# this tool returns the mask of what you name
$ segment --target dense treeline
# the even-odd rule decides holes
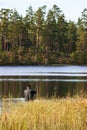
[[[81,18],[78,18],[78,22],[76,23],[72,21],[66,21],[65,17],[60,8],[55,5],[53,5],[52,9],[50,9],[46,14],[46,6],[40,7],[39,7],[37,11],[33,11],[32,6],[29,7],[26,11],[26,16],[24,17],[18,13],[16,9],[12,10],[13,9],[1,9],[0,12],[0,64],[3,65],[28,65],[39,64],[39,65],[46,64],[44,65],[53,64],[87,64],[87,9],[85,8],[82,13]]]

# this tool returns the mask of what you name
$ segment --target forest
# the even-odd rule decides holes
[[[45,4],[44,6],[38,8],[37,12],[33,10],[32,6],[29,7],[26,11],[26,15],[24,16],[20,15],[16,9],[0,9],[0,65],[48,65],[69,64],[79,64],[86,65],[87,63],[87,10],[85,7],[81,13],[81,17],[79,17],[77,23],[74,23],[76,22],[69,20],[68,22],[64,14],[60,8],[56,5],[52,5],[54,6],[46,12],[46,8]]]

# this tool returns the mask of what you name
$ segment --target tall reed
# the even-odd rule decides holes
[[[3,103],[3,110],[2,114],[0,118],[0,130],[87,130],[87,99],[81,99],[77,98],[79,99],[58,99],[46,100],[32,101],[20,103],[12,104],[14,103]]]

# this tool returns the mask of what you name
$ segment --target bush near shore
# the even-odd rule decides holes
[[[87,99],[80,99],[82,98],[74,99],[69,98],[67,99],[62,99],[42,100],[38,100],[26,102],[19,103],[13,104],[15,103],[6,103],[6,105],[4,101],[3,106],[2,114],[0,117],[0,130],[87,130]]]

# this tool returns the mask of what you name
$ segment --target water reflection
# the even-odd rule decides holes
[[[5,97],[6,95],[6,97],[23,98],[24,96],[24,94],[23,94],[25,87],[26,89],[27,84],[31,84],[32,88],[37,90],[37,97],[50,97],[54,96],[59,97],[74,96],[77,95],[81,96],[81,97],[86,95],[87,93],[87,77],[80,76],[76,77],[72,76],[67,77],[65,76],[0,76],[0,96]]]
[[[13,81],[18,82],[16,81],[22,82],[26,82],[27,81],[31,82],[31,81],[35,82],[39,81],[48,82],[54,82],[52,81],[58,82],[56,81],[61,82],[87,82],[87,80],[85,79],[42,79],[36,78],[38,79],[33,78],[29,78],[28,80],[28,78],[24,78],[23,80],[23,78],[19,79],[20,78],[16,79],[12,78],[8,79],[4,78],[1,78],[0,81]]]
[[[18,75],[23,76],[86,76],[87,78],[87,66],[70,66],[64,65],[66,66],[60,65],[62,66],[0,66],[0,75],[3,76],[11,76],[9,75],[14,76],[20,76]]]

